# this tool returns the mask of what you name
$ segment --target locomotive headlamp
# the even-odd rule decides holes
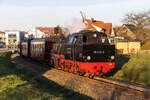
[[[96,39],[97,35],[98,34],[93,34],[93,38],[94,36]]]
[[[91,57],[89,56],[87,56],[87,60],[91,60]]]
[[[111,58],[113,61],[115,57],[113,56],[111,56]]]

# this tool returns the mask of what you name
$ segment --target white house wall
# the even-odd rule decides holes
[[[28,36],[33,36],[33,38],[36,38],[36,28],[32,28],[32,29],[28,31]]]
[[[0,34],[0,38],[2,38],[0,41],[5,42],[5,34]]]
[[[42,32],[38,30],[37,29],[36,34],[37,36],[35,37],[40,38],[44,38],[45,37],[45,33]]]
[[[10,31],[10,32],[5,32],[5,38],[6,38],[6,45],[9,45],[9,41],[8,40],[10,39],[8,37],[9,34],[13,34],[16,35],[16,43],[15,44],[17,44],[18,42],[20,42],[21,39],[24,39],[25,36],[25,33],[20,31]],[[21,38],[22,37],[22,38]]]

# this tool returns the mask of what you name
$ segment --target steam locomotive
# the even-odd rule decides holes
[[[87,74],[89,78],[93,78],[95,76],[103,76],[105,75],[113,69],[115,68],[115,61],[114,63],[115,55],[115,46],[109,43],[107,36],[102,32],[98,32],[86,30],[84,30],[79,32],[68,36],[68,38],[61,37],[52,37],[48,39],[37,39],[25,41],[21,42],[19,52],[20,50],[20,55],[30,57],[40,61],[44,61],[51,65],[52,65],[58,69],[72,73],[76,73],[80,75],[82,75]]]

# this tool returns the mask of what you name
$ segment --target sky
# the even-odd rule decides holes
[[[124,17],[125,14],[132,12],[140,12],[150,10],[150,0],[0,0],[0,30],[26,30],[31,29],[31,28],[40,26],[47,27],[53,27],[57,25],[63,26],[66,27],[72,24],[74,19],[78,19],[81,20],[80,11],[86,13],[86,18],[92,18],[106,22],[111,22],[114,26],[123,24],[121,21]]]

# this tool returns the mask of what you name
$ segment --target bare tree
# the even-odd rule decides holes
[[[126,14],[124,19],[123,20],[124,23],[129,24],[135,25],[137,28],[141,28],[142,29],[146,26],[150,25],[150,10],[148,11],[146,11],[138,13],[130,13]]]
[[[135,26],[134,31],[134,32],[136,36],[137,40],[141,41],[143,44],[147,39],[147,33],[145,33],[145,29],[144,28],[149,25],[150,25],[150,9],[149,11],[145,11],[138,13],[132,13],[134,12],[126,14],[123,20],[121,21],[124,22],[126,24],[131,24]]]

